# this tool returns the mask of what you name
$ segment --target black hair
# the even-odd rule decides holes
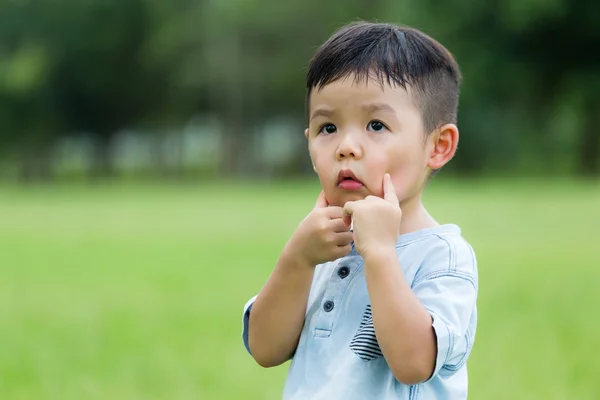
[[[437,41],[420,31],[413,28],[382,23],[370,23],[361,21],[349,24],[334,33],[317,51],[310,63],[306,79],[306,107],[308,115],[310,93],[336,80],[353,75],[357,81],[373,79],[382,84],[398,85],[404,88],[410,87],[416,105],[421,111],[425,129],[430,132],[446,123],[456,123],[458,106],[459,88],[462,78],[458,65],[449,51]]]

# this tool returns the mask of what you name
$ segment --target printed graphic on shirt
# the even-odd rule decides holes
[[[371,305],[367,305],[361,324],[350,345],[351,350],[363,360],[367,362],[376,358],[382,357],[382,353],[378,344],[375,333],[374,328],[371,310]]]

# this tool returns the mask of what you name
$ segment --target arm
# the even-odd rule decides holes
[[[382,251],[380,256],[365,259],[365,272],[370,295],[374,326],[381,349],[396,378],[407,385],[427,381],[437,374],[451,375],[465,363],[471,349],[475,332],[477,288],[476,261],[469,246],[463,240],[450,247],[445,241],[440,240],[429,248],[429,254],[423,262],[411,288],[405,279],[394,251]]]
[[[355,228],[355,245],[365,262],[365,273],[370,299],[375,333],[382,352],[395,377],[402,383],[413,384],[431,379],[444,368],[444,373],[450,375],[460,368],[467,358],[472,344],[476,319],[475,305],[477,294],[476,262],[473,254],[466,242],[450,244],[445,238],[426,247],[427,257],[422,263],[411,287],[405,279],[395,251],[395,247],[402,215],[390,176],[386,174],[384,181],[384,199],[370,196],[360,201],[346,203],[344,207],[345,217],[352,216]]]
[[[401,382],[408,385],[419,383],[426,380],[434,371],[437,350],[435,333],[432,324],[432,319],[429,313],[412,291],[403,275],[394,247],[377,256],[365,259],[365,274],[370,298],[374,326],[378,342],[383,354],[395,377]]]
[[[289,251],[284,250],[271,276],[253,304],[249,322],[249,336],[248,341],[251,354],[258,364],[264,367],[270,367],[279,365],[289,360],[296,348],[304,322],[307,301],[314,272],[314,266],[298,262],[288,255]]]
[[[277,366],[288,360],[294,353],[303,327],[309,293],[316,265],[347,255],[351,250],[352,234],[342,220],[343,212],[340,207],[329,207],[323,193],[321,193],[313,210],[302,222],[284,249],[271,276],[251,307],[248,324],[244,329],[244,339],[250,353],[260,366],[267,367]]]

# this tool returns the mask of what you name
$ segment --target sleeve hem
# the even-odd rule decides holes
[[[243,326],[242,337],[244,345],[248,353],[252,356],[249,346],[249,319],[251,310],[254,303],[257,297],[256,295],[246,303],[244,307],[243,320]]]
[[[435,312],[428,310],[432,318],[432,325],[435,331],[437,346],[437,350],[435,364],[433,373],[431,375],[424,383],[431,381],[435,377],[436,377],[447,361],[451,353],[454,346],[452,333],[449,328]]]

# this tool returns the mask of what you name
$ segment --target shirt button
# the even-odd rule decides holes
[[[328,300],[323,304],[323,308],[325,312],[329,312],[333,310],[334,306],[334,302],[330,300]]]
[[[350,269],[347,267],[345,266],[338,269],[338,276],[342,279],[346,278],[349,274],[350,273]]]

